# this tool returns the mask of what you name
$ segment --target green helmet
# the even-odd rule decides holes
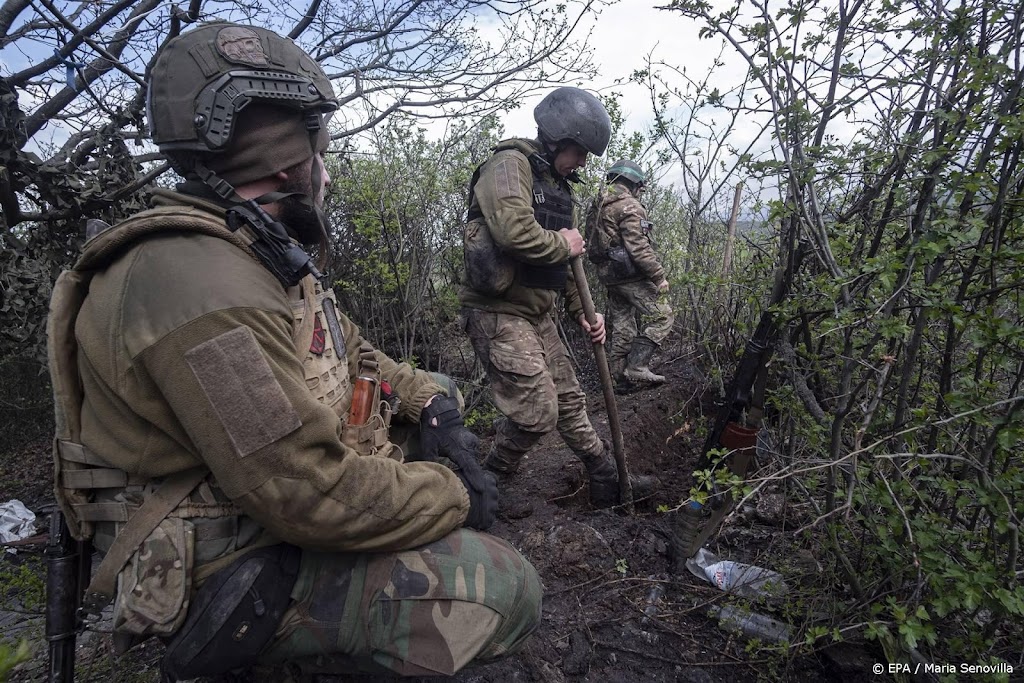
[[[545,96],[534,110],[534,117],[542,138],[554,144],[567,139],[575,142],[597,157],[603,155],[609,141],[611,132],[611,121],[606,109],[597,97],[590,93],[575,87],[560,87]]]
[[[216,153],[227,147],[235,129],[236,117],[252,102],[295,109],[298,114],[332,112],[339,107],[330,81],[318,63],[292,41],[263,28],[222,22],[204,25],[174,38],[163,49],[154,64],[147,96],[147,114],[154,143],[164,152]],[[180,159],[191,155],[174,155]]]
[[[613,164],[606,172],[606,177],[609,181],[613,181],[617,177],[621,177],[637,185],[642,186],[646,184],[646,178],[644,173],[640,166],[631,160],[625,159],[620,159]]]

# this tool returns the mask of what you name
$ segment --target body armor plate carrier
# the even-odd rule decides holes
[[[527,153],[522,144],[512,142],[495,147],[495,152],[513,149],[525,154],[530,164],[533,178],[532,199],[535,219],[544,229],[555,231],[573,228],[573,203],[571,189],[566,181],[555,179],[551,171],[551,165],[538,152]],[[518,263],[518,281],[521,286],[540,289],[565,290],[569,271],[567,264],[541,265]],[[466,220],[472,221],[484,217],[478,207],[473,206],[474,188],[479,178],[481,167],[477,167],[472,177],[469,189],[470,209]]]

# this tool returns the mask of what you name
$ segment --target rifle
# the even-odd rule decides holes
[[[51,512],[49,541],[44,552],[47,567],[45,621],[45,632],[49,650],[48,682],[53,683],[68,683],[74,680],[74,668],[76,636],[85,626],[79,614],[82,596],[90,577],[92,548],[90,541],[78,541],[73,538],[59,508]]]
[[[782,258],[776,268],[773,287],[768,307],[761,317],[757,327],[746,345],[704,445],[702,454],[694,468],[695,474],[713,465],[711,453],[719,449],[728,449],[726,464],[737,477],[744,479],[750,466],[754,464],[763,409],[763,400],[767,377],[767,365],[772,355],[779,332],[778,322],[772,309],[786,298],[802,252],[796,248],[796,218],[784,219],[790,223],[780,246]],[[669,520],[669,543],[672,559],[672,572],[681,573],[687,560],[698,551],[737,504],[731,490],[720,491],[715,486],[705,505],[692,501],[673,513]],[[702,524],[703,510],[707,506],[711,511],[710,517]]]

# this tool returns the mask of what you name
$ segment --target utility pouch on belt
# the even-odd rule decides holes
[[[252,664],[271,640],[290,601],[290,594],[298,576],[301,554],[300,549],[287,543],[254,550],[210,577],[196,595],[185,623],[167,645],[162,664],[163,672],[175,681],[216,675]]]
[[[637,277],[639,273],[629,253],[622,245],[607,249],[608,260],[611,266],[611,274],[614,279],[624,279]]]
[[[392,414],[390,402],[382,399],[381,390],[381,373],[374,349],[367,342],[363,341],[360,350],[358,375],[354,383],[350,409],[342,431],[342,442],[362,455],[401,458],[401,451],[389,442],[389,431]]]

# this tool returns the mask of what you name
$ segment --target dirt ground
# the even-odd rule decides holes
[[[694,430],[712,409],[703,380],[682,357],[663,359],[656,369],[669,377],[664,386],[617,397],[630,472],[657,477],[661,489],[638,503],[632,516],[620,511],[595,511],[590,507],[582,468],[556,434],[548,435],[528,457],[518,474],[502,486],[502,508],[491,532],[510,541],[532,561],[545,583],[543,622],[523,652],[497,663],[465,670],[450,680],[469,683],[589,681],[614,683],[632,681],[736,682],[762,680],[825,681],[883,680],[869,674],[871,657],[856,649],[850,657],[836,657],[810,649],[796,650],[748,643],[718,627],[708,613],[710,606],[730,603],[731,597],[689,575],[670,575],[662,508],[677,506],[687,495],[701,440]],[[812,549],[802,548],[789,529],[798,527],[800,510],[795,507],[764,514],[756,504],[730,519],[708,546],[721,557],[783,571],[787,581],[812,596],[814,583],[825,580]],[[78,661],[88,664],[77,680],[158,681],[154,668],[161,646],[152,642],[115,662],[109,655],[105,636],[86,637]],[[36,443],[4,475],[0,501],[16,497],[38,512],[50,502],[48,444]],[[595,426],[604,437],[611,436],[597,378],[583,377]],[[3,636],[41,634],[39,614],[8,615]],[[777,615],[787,617],[800,637],[803,620],[828,609],[804,598]],[[45,680],[45,655],[41,648],[34,660],[13,674],[12,681]],[[26,548],[16,556],[4,554],[0,568],[37,560],[42,547]],[[378,677],[344,676],[328,680],[382,680]],[[488,448],[491,436],[483,434],[483,449]]]

